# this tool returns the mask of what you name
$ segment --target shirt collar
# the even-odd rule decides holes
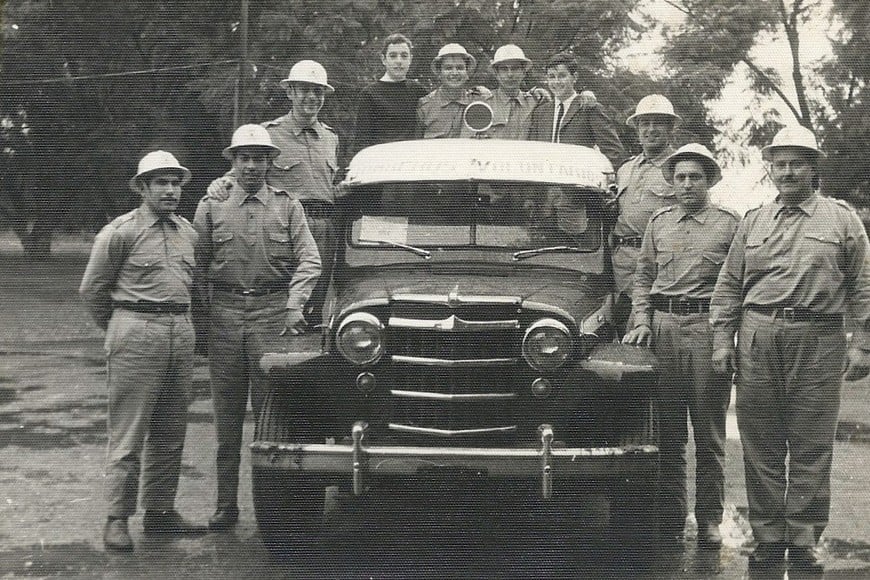
[[[780,196],[777,196],[774,203],[778,206],[774,214],[774,218],[778,218],[781,213],[788,207],[794,207],[796,208],[808,216],[812,216],[817,208],[819,201],[820,195],[815,192],[797,206],[787,206],[783,204]]]
[[[468,105],[470,102],[467,91],[463,92],[462,96],[457,99],[451,99],[447,97],[443,89],[444,88],[439,87],[436,91],[436,96],[438,104],[442,108],[447,106],[453,103],[457,103],[461,105]]]
[[[703,225],[706,221],[710,208],[709,204],[699,211],[693,214],[686,213],[684,209],[678,203],[675,207],[676,216],[678,222],[688,219],[694,220]]]
[[[564,104],[564,112],[567,112],[574,100],[579,94],[575,91],[572,95],[563,101],[559,101],[558,99],[554,99],[554,105],[557,110],[559,105],[560,104]]]
[[[674,153],[674,148],[669,144],[659,155],[653,158],[647,157],[643,151],[639,157],[639,165],[649,163],[657,167],[661,168],[668,157]]]
[[[152,227],[156,224],[162,221],[166,221],[177,227],[179,222],[177,216],[171,213],[163,220],[146,204],[143,203],[139,208],[139,214],[146,227]]]
[[[324,129],[320,121],[316,119],[312,125],[303,125],[289,113],[286,117],[288,121],[289,127],[294,136],[300,136],[304,131],[309,129],[319,138],[323,138]]]
[[[266,194],[268,190],[268,185],[264,183],[264,185],[254,194],[249,194],[241,187],[233,188],[236,197],[235,198],[240,207],[247,201],[250,199],[255,199],[266,205]]]

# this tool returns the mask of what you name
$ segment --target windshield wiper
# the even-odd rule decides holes
[[[409,245],[391,241],[381,240],[365,240],[365,243],[370,243],[382,246],[392,247],[402,249],[409,251],[427,260],[431,258],[432,253],[424,249]]]
[[[560,245],[560,246],[543,247],[534,249],[518,251],[512,255],[512,259],[516,261],[548,253],[566,252],[575,253],[585,253],[580,248],[576,247]]]

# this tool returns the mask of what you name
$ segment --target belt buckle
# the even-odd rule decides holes
[[[782,315],[783,320],[790,322],[794,322],[796,319],[796,309],[793,307],[785,307],[781,309]]]
[[[255,296],[256,290],[257,289],[251,288],[249,289],[242,289],[239,293],[239,295],[246,297],[253,296]]]
[[[679,314],[686,315],[690,313],[690,309],[689,300],[687,296],[683,295],[678,298],[677,303],[677,310]]]

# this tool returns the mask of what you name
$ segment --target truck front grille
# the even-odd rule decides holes
[[[387,348],[391,355],[392,395],[394,401],[389,426],[394,431],[434,437],[459,437],[509,433],[517,430],[513,415],[514,401],[517,397],[517,386],[514,380],[515,370],[521,362],[521,334],[518,305],[503,302],[495,303],[449,305],[428,303],[394,304],[387,327]]]

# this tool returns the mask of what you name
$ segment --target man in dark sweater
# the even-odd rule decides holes
[[[371,145],[414,138],[416,126],[416,114],[417,100],[429,92],[418,82],[406,78],[412,59],[412,43],[406,36],[397,33],[389,35],[384,41],[380,58],[385,68],[385,74],[377,81],[365,87],[360,93],[354,135],[350,153],[354,155],[362,149]]]

